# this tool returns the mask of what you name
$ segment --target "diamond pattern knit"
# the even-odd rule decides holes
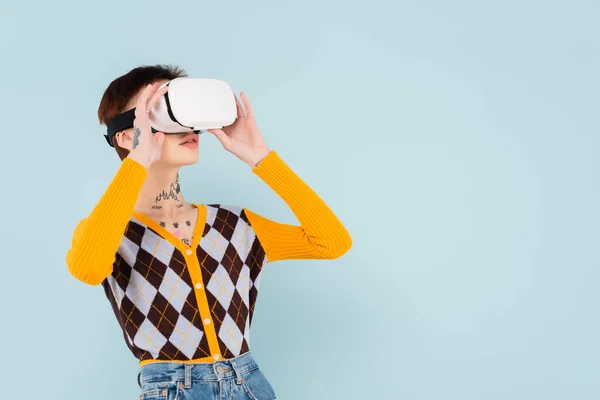
[[[101,285],[111,305],[128,347],[141,364],[163,361],[208,362],[235,357],[250,350],[250,331],[264,263],[289,259],[336,259],[349,250],[352,240],[342,223],[313,190],[305,183],[272,151],[253,171],[285,201],[298,219],[301,225],[284,224],[268,219],[245,208],[218,204],[206,205],[193,204],[199,211],[192,246],[187,246],[146,216],[134,211],[147,171],[142,165],[128,158],[124,159],[118,172],[102,197],[89,215],[77,224],[66,260],[69,271],[75,278],[90,285]]]
[[[204,319],[210,319],[217,335],[220,353],[226,358],[234,357],[248,351],[250,340],[250,324],[258,292],[262,266],[266,259],[265,254],[242,208],[210,204],[207,209],[204,231],[195,252],[200,265],[202,281],[201,289],[196,289],[184,256],[177,248],[158,233],[135,218],[131,220],[119,247],[113,271],[102,284],[131,351],[141,361],[152,359],[171,360],[189,360],[211,357],[211,350],[206,337]],[[210,315],[203,315],[197,305],[196,290],[206,290]]]

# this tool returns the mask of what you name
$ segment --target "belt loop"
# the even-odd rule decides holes
[[[235,372],[237,379],[237,384],[240,384],[244,382],[244,380],[239,371],[238,370],[237,365],[234,359],[231,359],[230,361],[233,368]]]
[[[191,364],[185,364],[185,378],[184,387],[186,388],[190,388],[191,386],[191,375],[193,365]]]

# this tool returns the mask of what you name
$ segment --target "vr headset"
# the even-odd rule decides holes
[[[150,111],[149,116],[152,132],[160,131],[166,134],[170,134],[190,132],[200,133],[209,129],[218,129],[233,124],[237,118],[237,110],[235,96],[230,86],[222,80],[193,78],[176,78],[162,85],[169,87],[167,93],[158,100]],[[113,140],[116,133],[125,129],[132,128],[135,117],[135,107],[111,119],[107,124],[107,133],[104,137],[110,146],[114,147]]]

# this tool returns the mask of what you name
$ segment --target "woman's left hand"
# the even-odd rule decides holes
[[[252,169],[261,160],[267,156],[270,152],[257,126],[249,100],[244,93],[239,93],[243,103],[243,108],[234,92],[237,109],[237,113],[238,117],[233,124],[221,129],[211,129],[207,131],[216,136],[226,150],[230,152],[250,166]]]

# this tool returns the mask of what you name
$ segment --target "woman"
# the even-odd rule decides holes
[[[242,105],[237,98],[238,118],[232,126],[208,131],[218,139],[224,148],[246,164],[287,203],[300,222],[299,226],[283,224],[265,218],[245,208],[218,204],[198,204],[185,201],[179,185],[178,172],[181,167],[199,161],[198,134],[193,132],[175,134],[153,133],[147,113],[168,88],[157,89],[163,82],[187,75],[181,69],[165,66],[146,66],[136,68],[112,82],[104,93],[98,112],[100,122],[108,127],[107,141],[119,154],[122,164],[106,191],[89,215],[77,224],[66,260],[70,273],[79,280],[91,285],[102,285],[122,330],[127,346],[139,361],[138,383],[142,393],[139,399],[276,399],[274,390],[259,368],[249,349],[250,326],[264,263],[288,259],[335,259],[347,252],[352,242],[349,233],[325,203],[266,144],[255,122],[251,105],[246,96],[241,93]]]

